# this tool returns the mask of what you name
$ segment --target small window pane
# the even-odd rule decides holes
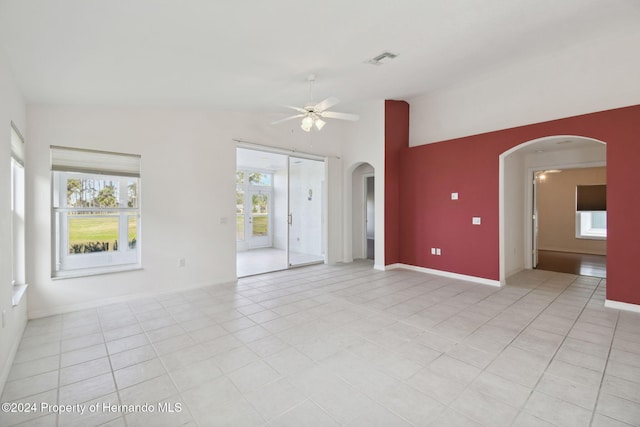
[[[128,245],[129,249],[135,249],[137,244],[137,216],[133,215],[128,215]]]
[[[138,208],[138,185],[137,181],[128,181],[127,184],[127,207],[132,208]]]
[[[68,215],[68,250],[69,254],[78,254],[98,252],[109,252],[118,250],[118,237],[119,215],[102,212],[85,212],[77,214]]]
[[[244,240],[245,237],[244,232],[244,220],[245,216],[244,209],[244,191],[239,189],[236,192],[236,236],[237,240]]]
[[[236,181],[237,185],[242,185],[244,182],[245,173],[242,171],[237,171],[236,174]]]
[[[256,172],[250,172],[248,178],[250,186],[251,185],[255,185],[270,186],[271,184],[271,174]]]
[[[117,208],[119,205],[119,185],[117,181],[98,179],[72,178],[67,178],[67,206],[83,208],[89,207],[112,208]]]
[[[245,223],[244,218],[244,214],[237,214],[236,217],[236,239],[240,241],[244,240],[245,233],[244,231]]]
[[[591,212],[591,228],[596,229],[602,229],[606,230],[607,226],[606,221],[606,211],[593,211],[595,212]]]
[[[254,194],[252,197],[252,232],[253,236],[267,236],[269,233],[268,227],[269,223],[269,197],[265,194]]]

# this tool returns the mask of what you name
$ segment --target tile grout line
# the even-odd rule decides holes
[[[103,341],[107,355],[107,359],[109,363],[110,371],[114,386],[116,390],[116,394],[118,401],[119,405],[122,405],[123,403],[120,392],[120,389],[117,383],[115,376],[115,371],[113,367],[111,359],[111,355],[109,352],[105,335],[105,330],[103,329],[102,320],[99,314],[99,310],[96,310],[96,314],[98,318],[98,321],[103,339]],[[126,427],[128,426],[128,422],[124,414],[120,417],[123,421],[125,426]]]
[[[417,373],[417,372],[406,379],[398,379],[401,383],[433,399],[444,406],[443,410],[432,422],[437,421],[442,414],[443,414],[449,409],[461,415],[466,418],[470,419],[467,415],[463,414],[451,407],[453,401],[448,404],[445,404],[423,392],[417,389],[407,382],[410,378],[414,377]],[[531,292],[541,285],[539,284],[537,287],[531,288],[526,292],[524,293],[518,298],[505,307],[503,310],[491,317],[485,322],[468,335],[470,335],[482,326],[494,319],[504,312],[508,308],[512,306],[524,298],[531,293]],[[500,292],[500,289],[499,289],[489,294],[480,300],[476,301],[474,304],[484,301]],[[496,356],[493,360],[495,360],[520,334],[520,333],[514,337]],[[433,325],[435,326],[446,321],[462,312],[462,309],[456,313],[448,317]],[[466,292],[467,290],[464,290],[452,295],[447,299],[453,298]],[[464,390],[468,390],[473,383],[474,383],[477,378],[477,375],[472,382],[465,386]],[[441,354],[429,363],[432,363],[440,358],[444,355],[446,355],[446,352],[441,352]],[[432,290],[433,292],[445,287],[448,284],[444,283],[443,285],[439,287]],[[378,345],[378,344],[358,334],[362,338],[366,341]],[[557,295],[547,306],[557,299],[564,291]],[[475,288],[480,285],[473,284],[468,290],[471,290]],[[396,320],[396,323],[401,323],[405,325],[414,326],[407,324],[400,320]],[[447,300],[442,300],[436,304],[445,304]],[[386,309],[383,310],[376,310],[380,312],[380,313],[385,314]],[[435,332],[431,332],[437,335],[441,337],[448,338]],[[389,307],[390,308],[403,303],[404,302],[400,302]],[[539,316],[537,316],[531,320],[527,326],[535,320]],[[422,335],[426,332],[430,332],[430,331],[423,329],[421,335]],[[461,344],[463,341],[456,341],[456,345]],[[428,366],[423,366],[422,369],[428,369]],[[401,419],[406,419],[397,413],[396,415],[400,416]],[[384,407],[388,410],[395,414],[395,412],[391,411],[391,409]],[[486,367],[480,371],[482,372],[487,368]],[[571,285],[569,285],[565,287],[565,291],[566,289]],[[347,381],[345,379],[340,377],[343,381]],[[463,363],[468,363],[463,361],[459,361]],[[378,403],[375,399],[371,399]],[[407,420],[410,424],[414,424],[413,423],[412,423]],[[434,350],[439,352],[439,350],[434,349]],[[355,355],[357,357],[361,356]],[[527,328],[525,327],[523,330]],[[481,351],[483,350],[477,349]]]
[[[504,294],[504,298],[500,298],[496,303],[496,308],[500,304],[499,300],[506,302],[515,296],[517,298],[509,303],[506,307],[502,307],[498,313],[494,314],[478,326],[474,323],[466,324],[460,324],[458,330],[451,330],[448,327],[445,332],[455,335],[459,335],[458,332],[462,332],[468,327],[472,327],[476,328],[469,333],[464,334],[463,338],[451,340],[458,345],[463,344],[465,339],[487,323],[493,321],[507,311],[509,311],[505,317],[507,319],[496,324],[496,326],[509,326],[508,319],[513,319],[514,326],[521,323],[518,318],[528,318],[533,315],[527,323],[521,327],[515,336],[506,344],[502,348],[491,360],[488,365],[484,366],[483,358],[479,359],[479,365],[475,357],[470,359],[475,363],[466,362],[462,359],[459,359],[460,362],[465,363],[480,369],[479,374],[474,377],[462,390],[462,392],[457,394],[453,401],[446,405],[442,405],[443,409],[440,411],[429,412],[429,414],[436,414],[429,417],[429,425],[440,420],[444,417],[446,411],[448,410],[450,415],[454,417],[458,415],[467,419],[474,420],[479,417],[484,420],[482,423],[486,424],[487,420],[479,416],[473,417],[466,415],[466,412],[462,412],[453,408],[453,403],[459,399],[462,401],[461,396],[463,392],[468,390],[476,384],[478,384],[478,376],[487,371],[487,369],[496,358],[503,354],[510,347],[522,349],[512,344],[528,330],[538,330],[559,335],[561,338],[558,345],[549,357],[549,362],[544,365],[544,358],[540,364],[542,370],[540,376],[533,387],[529,392],[523,404],[515,408],[517,411],[512,422],[513,423],[520,419],[520,415],[528,414],[530,416],[538,416],[531,412],[525,412],[524,408],[530,400],[535,390],[540,384],[549,367],[556,357],[562,348],[563,344],[566,343],[568,338],[577,339],[575,336],[571,337],[569,335],[577,326],[581,327],[576,332],[583,332],[582,326],[587,327],[586,332],[590,324],[600,325],[605,332],[607,324],[613,323],[613,333],[609,340],[609,345],[603,370],[600,376],[595,403],[591,412],[591,416],[589,425],[593,425],[597,417],[602,414],[597,414],[597,410],[600,398],[602,393],[606,393],[603,388],[607,367],[610,365],[609,360],[613,350],[612,344],[616,337],[616,332],[619,326],[623,324],[625,319],[618,310],[609,310],[603,311],[601,305],[597,303],[601,297],[600,293],[606,286],[606,280],[594,281],[598,284],[593,288],[593,282],[589,281],[581,281],[582,276],[578,276],[572,279],[567,285],[567,279],[558,280],[554,277],[548,277],[541,281],[539,276],[527,276],[521,281],[517,281],[512,287],[519,291],[508,292]],[[404,322],[407,318],[406,313],[411,312],[411,298],[417,298],[417,295],[411,296],[390,306],[385,309],[375,308],[371,308],[364,298],[362,303],[351,298],[358,295],[366,295],[366,289],[362,289],[365,283],[359,283],[357,273],[353,271],[343,272],[339,277],[347,278],[342,282],[331,276],[329,271],[323,270],[323,279],[314,281],[323,292],[313,292],[308,283],[309,277],[300,277],[299,282],[298,279],[287,280],[283,278],[288,285],[287,289],[296,295],[296,300],[276,307],[285,306],[291,304],[297,304],[296,307],[303,307],[301,309],[289,314],[290,315],[298,313],[302,313],[307,310],[319,308],[313,311],[313,315],[307,316],[300,316],[296,317],[297,321],[304,320],[300,323],[295,323],[294,327],[300,327],[313,324],[317,322],[322,322],[336,313],[344,311],[353,311],[353,313],[345,313],[345,315],[338,316],[335,320],[322,325],[328,327],[305,329],[317,339],[321,337],[325,337],[324,333],[334,333],[337,329],[342,328],[349,323],[367,319],[372,316],[386,315],[386,309],[406,304],[405,310],[395,310],[402,316],[401,320],[396,318],[397,314],[392,317],[395,324],[416,327]],[[201,338],[213,335],[213,331],[211,334],[203,334],[197,335],[200,339],[190,336],[195,331],[188,331],[183,324],[194,317],[190,315],[195,313],[187,313],[185,309],[187,308],[186,304],[191,304],[194,309],[205,310],[201,312],[204,318],[209,319],[216,325],[221,325],[218,321],[213,319],[211,314],[218,305],[215,301],[219,297],[221,298],[220,307],[222,307],[232,303],[231,295],[235,293],[236,297],[241,297],[243,301],[238,301],[241,305],[239,306],[229,305],[228,309],[238,311],[238,307],[244,307],[245,302],[252,301],[253,295],[243,295],[237,291],[237,284],[233,287],[222,287],[216,290],[211,287],[206,287],[204,291],[206,294],[207,299],[212,297],[211,301],[202,301],[202,303],[213,304],[212,310],[206,311],[205,306],[201,304],[197,304],[199,295],[190,293],[188,295],[184,301],[185,305],[181,310],[180,304],[171,303],[170,305],[168,300],[158,299],[155,298],[149,299],[149,306],[137,305],[139,312],[132,310],[132,306],[126,304],[127,309],[130,310],[132,315],[135,320],[135,325],[140,325],[141,319],[147,318],[143,314],[148,312],[152,320],[158,317],[149,310],[152,306],[152,300],[160,306],[155,309],[163,308],[165,314],[162,314],[163,320],[169,320],[168,317],[178,326],[183,333],[178,336],[190,337],[194,340],[193,344],[189,344],[185,347],[173,345],[181,341],[176,338],[175,343],[169,343],[161,348],[172,349],[170,353],[192,346],[199,346],[210,339],[200,342]],[[245,391],[241,391],[232,383],[235,388],[239,391],[238,402],[248,404],[247,408],[253,408],[257,413],[262,421],[260,425],[264,427],[277,423],[277,419],[283,415],[293,410],[306,402],[317,406],[325,414],[331,419],[336,420],[334,414],[340,414],[343,412],[335,412],[334,406],[328,406],[327,409],[323,406],[315,402],[311,395],[307,396],[297,404],[292,405],[287,409],[283,411],[278,415],[272,416],[268,419],[259,411],[257,406],[246,397],[255,391],[289,377],[278,373],[278,377],[259,386],[252,386],[251,389],[244,387]],[[415,285],[404,286],[404,282],[412,281],[413,277],[400,275],[394,275],[394,277],[386,277],[384,272],[375,278],[376,285],[374,289],[382,291],[379,298],[392,298],[396,295],[413,294]],[[142,329],[141,331],[149,342],[150,348],[153,348],[154,358],[160,359],[160,363],[163,367],[171,382],[178,393],[172,396],[182,398],[182,393],[178,388],[175,380],[167,368],[167,364],[163,360],[158,353],[156,348],[156,344],[168,339],[172,338],[171,334],[175,333],[178,329],[172,330],[155,334],[154,331],[167,327],[171,327],[171,325],[163,326],[159,328],[156,326],[165,322],[150,323],[151,330]],[[65,345],[64,332],[65,324],[64,317],[60,317],[60,337],[57,343],[52,346],[54,351],[57,346],[59,359],[57,365],[58,369],[57,378],[57,388],[55,394],[58,403],[62,397],[61,388],[62,369],[66,369],[62,367],[62,349],[68,348],[67,352],[76,351],[72,349],[78,344],[74,342],[69,342],[69,346]],[[368,393],[363,394],[372,402],[374,402],[388,413],[398,417],[398,421],[403,420],[412,425],[416,425],[408,419],[414,419],[412,415],[405,419],[406,413],[387,399],[370,397]],[[69,328],[68,332],[71,336],[66,340],[75,340],[74,334],[80,333],[78,339],[87,336],[87,340],[83,341],[84,345],[89,342],[94,341],[94,337],[88,337],[88,328],[80,326],[83,323],[80,318],[73,317],[69,319]],[[419,328],[421,331],[419,335],[413,338],[410,338],[413,332],[409,330],[405,330],[401,328],[397,328],[393,331],[396,335],[396,338],[408,342],[415,341],[416,338],[423,335],[431,330]],[[466,293],[470,293],[468,298],[460,298],[460,304],[467,299],[471,300],[479,296],[479,292],[474,293],[474,289],[481,289],[476,286],[472,286],[464,290],[453,295],[447,297],[447,299],[454,299]],[[547,340],[544,335],[541,335],[544,339],[540,341],[538,346],[538,340],[530,341],[531,344],[535,344],[534,348],[536,354],[545,354],[548,350],[548,341],[554,342],[551,340]],[[106,331],[102,328],[109,322],[109,317],[102,318],[96,310],[96,315],[100,329],[102,344],[107,347],[106,334],[110,331]],[[112,380],[116,386],[116,395],[119,402],[122,403],[122,398],[121,391],[117,386],[115,379],[115,373],[111,358],[113,356],[107,351],[108,361]],[[562,321],[563,326],[566,323],[568,327],[566,333],[557,333],[557,329],[553,324],[554,313],[558,313],[563,319],[557,318]],[[500,294],[500,290],[497,290],[486,295],[470,304],[467,304],[465,307],[476,307],[480,303]],[[334,372],[335,376],[355,390],[362,392],[359,387],[357,387],[353,384],[359,384],[360,379],[353,383]],[[274,302],[281,299],[286,300],[288,295],[283,289],[282,291],[274,291],[273,298]],[[409,387],[432,399],[429,394],[423,392],[406,383],[406,379],[398,379],[394,374],[389,374],[392,378],[396,378],[400,383]],[[492,394],[477,390],[483,395],[491,398],[502,404],[513,407],[511,403],[506,403],[506,401],[496,397]],[[289,341],[285,339],[286,348],[294,349],[305,355],[307,354],[299,348],[299,344],[294,345],[290,342],[297,342],[297,337],[296,340]],[[107,422],[122,422],[125,426],[131,424],[135,420],[128,421],[124,414],[119,417]],[[262,293],[262,286],[257,282],[242,288],[248,291],[251,290],[260,290]],[[463,308],[445,319],[441,320],[433,326],[438,325],[462,313],[465,313],[465,308]],[[485,305],[478,307],[479,313],[490,313],[495,307]],[[277,352],[263,356],[257,352],[258,359],[270,366],[270,362],[265,361],[269,356],[283,350],[281,349]],[[584,337],[586,336],[585,340],[589,342],[600,342],[600,337],[596,336],[591,338],[587,335],[577,335]],[[534,327],[530,326],[544,315],[548,315],[551,317],[545,320],[537,326]],[[195,425],[200,425],[193,417],[189,405],[183,405],[186,406],[187,414],[191,414],[190,421]],[[57,414],[51,418],[51,422],[55,420],[55,425],[61,425],[62,421],[60,414]],[[354,336],[362,338],[366,341],[378,345],[376,341],[371,341],[361,335],[361,332],[353,332]],[[314,366],[323,366],[323,358],[317,360],[311,357]],[[248,346],[252,341],[242,339],[242,346],[248,348],[253,351],[253,348]],[[167,338],[163,338],[155,343],[151,342],[150,337],[156,336],[161,337],[169,336]],[[555,399],[559,402],[563,402],[582,407],[582,404],[578,405],[570,402],[561,397]],[[348,352],[356,357],[361,358],[357,354],[353,353],[349,350],[346,350],[348,346],[340,345],[339,348]],[[446,351],[441,353],[438,357],[425,365],[421,369],[428,367],[430,363],[448,353]],[[269,279],[269,283],[273,283],[276,287],[281,278]],[[46,330],[40,327],[40,322],[36,328],[31,330],[41,335],[37,332]],[[268,329],[268,336],[273,337],[279,337],[278,333],[275,333]],[[211,352],[207,351],[205,355],[207,356],[205,360],[213,359],[214,357]],[[225,336],[234,336],[238,331],[234,332],[225,330]],[[253,301],[253,304],[259,305],[265,310],[272,310],[258,302]],[[306,412],[298,409],[295,416],[304,416]],[[245,314],[240,312],[243,319],[260,312]],[[250,334],[246,334],[242,337],[249,339],[259,335]],[[575,361],[569,361],[568,363],[575,367],[579,367],[583,364],[575,364],[574,366]],[[565,317],[564,311],[568,314],[576,312],[575,317],[571,320],[572,315]],[[226,378],[232,380],[228,377],[228,373],[222,372],[220,378]],[[444,285],[432,290],[434,292],[446,286]],[[196,331],[203,330],[211,326],[206,326],[205,328],[199,327]],[[283,318],[287,317],[276,312],[279,318]],[[260,327],[264,322],[257,322],[254,323]],[[391,343],[394,341],[383,340],[379,342]],[[338,307],[341,309],[330,311],[332,307]],[[81,360],[74,356],[68,360]],[[540,344],[542,347],[542,353],[538,353]],[[484,351],[471,346],[472,349],[484,352]],[[615,318],[615,322],[612,321],[614,317],[612,312],[616,313]],[[435,334],[446,338],[448,335]],[[575,378],[572,376],[570,381],[574,383]],[[349,305],[339,305],[346,301]],[[444,304],[441,300],[435,305]],[[518,296],[516,295],[522,291],[526,292]],[[87,362],[78,362],[71,366]],[[37,420],[46,416],[33,418]],[[429,292],[425,292],[418,295],[425,295]],[[191,364],[184,366],[189,366],[196,362],[188,362]],[[591,366],[591,362],[583,367]],[[371,274],[365,277],[371,279]],[[602,341],[607,341],[606,335]],[[325,311],[320,308],[326,306]],[[385,349],[389,349],[389,347],[381,346]],[[74,380],[72,384],[78,381],[84,380]],[[485,352],[492,355],[495,353],[489,352]],[[515,384],[521,384],[517,381],[514,381]],[[194,323],[191,327],[199,325]],[[177,319],[182,319],[182,322],[177,321]],[[372,322],[371,325],[377,324],[376,322]],[[44,352],[40,352],[36,354],[44,354]],[[506,378],[499,374],[500,378]],[[546,396],[545,392],[539,392]],[[353,421],[347,419],[347,423]],[[472,403],[477,400],[471,399]],[[137,362],[133,364],[138,364],[143,362]],[[216,362],[212,367],[218,365]],[[69,378],[76,378],[75,373],[74,376]],[[309,305],[313,302],[316,305]],[[77,331],[71,328],[78,328]],[[362,360],[369,360],[363,357]],[[442,403],[435,398],[435,401]],[[528,303],[523,305],[523,301]],[[584,362],[589,362],[592,360],[587,360]],[[57,366],[50,364],[47,366]],[[416,374],[414,372],[410,378]],[[586,302],[581,303],[582,299]],[[248,307],[246,311],[251,310]],[[41,357],[35,360],[43,359]],[[143,382],[150,381],[149,380],[141,381]],[[203,419],[207,421],[208,417]],[[567,406],[568,411],[571,409]],[[175,305],[176,309],[172,309]],[[602,352],[598,349],[598,353]],[[93,361],[98,359],[90,359]],[[578,347],[578,350],[583,349]],[[189,360],[193,359],[190,356]],[[424,360],[428,359],[425,356]],[[590,379],[590,374],[587,379]],[[320,417],[320,412],[317,413]],[[479,310],[482,308],[486,310]],[[355,314],[358,316],[354,318]],[[328,329],[330,325],[330,332]],[[400,353],[393,353],[397,355]],[[234,400],[227,400],[230,402]],[[353,291],[347,291],[351,289]],[[500,337],[502,334],[498,334]],[[139,348],[137,345],[135,348]],[[204,401],[202,403],[208,403]],[[570,322],[565,322],[567,320]],[[582,378],[581,376],[578,380]]]
[[[609,359],[612,349],[613,342],[615,338],[617,328],[620,317],[620,312],[616,310],[616,320],[610,342],[605,363],[601,377],[595,402],[592,412],[590,421],[589,426],[592,426],[596,415],[601,393],[602,393],[602,388],[607,369],[609,363]],[[602,280],[598,283],[598,288],[601,284]]]
[[[133,314],[136,319],[137,323],[141,328],[145,336],[152,348],[172,384],[175,388],[177,392],[177,396],[184,400],[182,394],[170,372],[158,351],[155,344],[151,339],[147,330],[140,325],[140,320],[134,310],[129,306],[129,308]],[[167,313],[172,320],[182,329],[187,336],[191,337],[187,331],[183,328],[170,311],[159,301],[154,297],[153,300],[159,304]],[[186,402],[184,402],[188,410],[189,415],[192,421],[197,425],[200,425],[195,419],[192,410]],[[143,383],[162,376],[163,375],[147,379],[139,383],[130,386],[134,386]],[[166,339],[173,338],[171,337]]]
[[[491,362],[495,361],[522,333],[530,325],[555,301],[566,291],[577,278],[577,276],[569,285],[565,286],[563,290],[550,301],[527,325],[522,328],[520,332],[507,343]],[[529,290],[518,298],[489,320],[486,323],[504,313],[504,311],[515,304],[520,301],[532,292],[537,289],[542,285],[548,282],[549,278]],[[457,399],[457,398],[445,406],[443,413],[448,409],[453,411],[482,425],[482,422],[474,419],[462,413],[451,406]],[[464,389],[460,395],[471,388],[481,374],[481,373],[486,371],[487,367],[483,368],[480,374],[477,375]],[[495,375],[506,380],[519,384],[519,383],[503,377],[496,373]],[[518,410],[518,416],[522,411],[523,409],[515,408],[514,409]],[[511,405],[500,400],[500,402],[512,407]],[[490,395],[488,397],[494,399],[496,398]],[[488,298],[496,293],[494,293],[486,297]],[[522,407],[526,406],[526,400]],[[511,423],[515,422],[515,418]],[[482,394],[487,394],[485,393],[479,392]],[[533,387],[532,390],[530,394],[533,392]]]
[[[586,301],[582,308],[571,325],[566,334],[564,334],[563,338],[549,360],[549,361],[542,372],[542,375],[538,379],[535,385],[531,389],[530,393],[519,412],[525,412],[524,409],[529,401],[547,370],[555,358],[558,352],[566,340],[568,338],[569,334],[588,305],[589,302],[593,297],[598,287],[600,282],[594,288],[591,292],[589,297]],[[575,284],[575,282],[582,276],[576,276],[576,278],[564,289],[562,293],[557,296],[554,301],[562,295]],[[591,410],[592,418],[595,411],[595,407]],[[564,402],[574,404],[566,401],[562,399],[558,399]]]

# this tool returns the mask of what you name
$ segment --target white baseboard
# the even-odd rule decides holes
[[[51,307],[39,310],[30,310],[28,313],[28,319],[34,319],[95,308],[108,305],[121,303],[143,298],[150,298],[162,295],[170,294],[197,289],[210,286],[213,286],[237,282],[237,277],[229,280],[216,283],[195,284],[177,289],[165,290],[154,292],[147,292],[100,299],[81,303]]]
[[[604,305],[605,307],[615,309],[640,313],[640,305],[622,302],[610,300],[606,299]]]
[[[383,271],[385,271],[387,269],[384,265],[376,264],[375,263],[373,268],[376,270]]]
[[[498,280],[495,280],[472,276],[456,273],[433,269],[405,264],[399,263],[398,263],[385,266],[384,270],[404,269],[451,278],[455,279],[468,281],[485,285],[500,287],[502,283]]]

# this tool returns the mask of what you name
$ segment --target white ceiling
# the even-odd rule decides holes
[[[640,25],[640,1],[636,0],[347,0],[234,0],[0,0],[0,43],[27,102],[45,104],[198,107],[232,110],[277,111],[284,104],[303,105],[308,99],[307,74],[318,74],[313,97],[318,101],[333,94],[345,103],[336,110],[372,100],[409,98],[455,84],[478,74],[487,73],[512,61],[560,51],[627,27]],[[377,67],[365,62],[386,50],[399,55],[393,62]]]
[[[286,155],[263,151],[240,148],[236,149],[236,164],[239,169],[258,169],[272,171],[277,171],[286,169],[287,165],[287,157]]]
[[[604,144],[590,138],[575,136],[554,136],[552,137],[548,137],[524,147],[520,148],[517,152],[525,154],[548,152],[554,152],[567,150],[586,149],[602,146]]]

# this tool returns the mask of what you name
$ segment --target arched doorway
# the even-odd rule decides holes
[[[352,259],[366,259],[375,260],[375,190],[375,170],[371,164],[367,163],[362,163],[355,167],[351,175],[352,193],[352,234],[351,238],[352,242]]]
[[[503,285],[507,278],[521,270],[534,267],[534,254],[537,253],[534,217],[535,209],[535,193],[533,181],[538,171],[554,169],[567,169],[606,165],[606,146],[604,142],[592,138],[570,135],[556,135],[528,141],[514,147],[502,153],[499,160],[499,211],[500,281]]]

